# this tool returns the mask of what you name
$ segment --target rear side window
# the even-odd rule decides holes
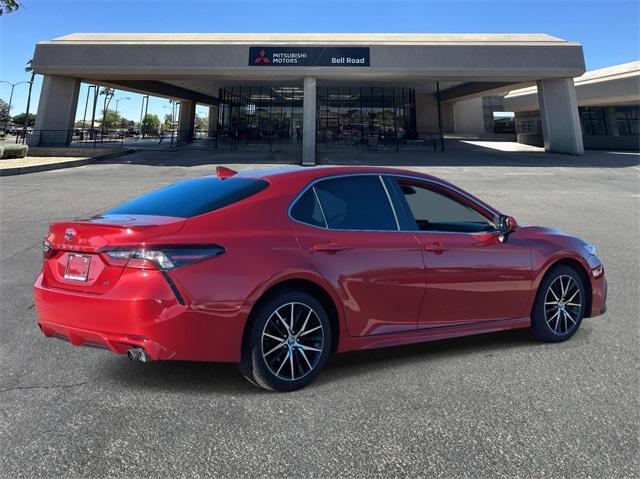
[[[143,215],[166,216],[173,217],[188,218],[216,210],[245,199],[267,188],[269,184],[266,180],[251,178],[228,178],[223,180],[212,176],[192,179],[180,182],[143,195],[105,212],[102,214]]]
[[[322,227],[326,227],[324,220],[323,214],[313,189],[308,189],[295,203],[291,211],[292,219],[315,226]]]
[[[372,230],[376,231],[397,230],[397,224],[387,194],[379,176],[349,176],[321,181],[315,187],[326,218],[327,224],[330,229],[345,230]]]

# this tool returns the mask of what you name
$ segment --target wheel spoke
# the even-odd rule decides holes
[[[312,309],[309,309],[309,311],[301,328],[299,332],[298,331],[298,336],[302,336],[303,334],[313,311]]]
[[[278,318],[280,321],[284,326],[288,334],[290,331],[289,327],[284,319],[276,309],[275,313]]]
[[[547,319],[547,322],[548,324],[551,323],[556,316],[560,314],[560,313],[559,309],[551,318]]]
[[[565,331],[563,332],[567,333],[568,331],[568,326],[567,319],[568,313],[567,315],[566,311],[563,311],[563,315]]]
[[[300,348],[296,350],[301,354],[307,365],[309,369],[309,370],[313,369],[303,349]]]
[[[576,322],[573,318],[570,311],[569,310],[565,310],[566,313],[569,320],[570,320],[575,326]]]
[[[289,350],[289,358],[291,370],[291,378],[293,381],[295,377],[294,370],[293,351],[292,349],[290,352]]]
[[[265,336],[269,338],[281,342],[279,343],[283,343],[286,342],[286,338],[283,338],[277,337],[265,332],[264,334],[263,332],[263,336]]]
[[[317,348],[300,344],[299,343],[299,347],[304,350],[319,352],[323,351],[322,350]]]
[[[319,325],[313,328],[303,332],[299,334],[299,337],[307,335],[317,330],[323,328],[321,327],[323,326]]]
[[[276,376],[279,374],[290,355],[292,351],[288,350],[280,366],[276,372]]]
[[[265,353],[264,354],[265,357],[269,355],[275,351],[282,348],[284,346],[285,342],[283,342],[272,348],[272,349]]]
[[[290,325],[289,332],[292,333],[294,329],[293,327],[294,319],[294,303],[291,303],[290,323]]]
[[[551,285],[549,289],[549,291],[554,297],[557,303],[560,299],[556,294],[553,289],[553,285]]]

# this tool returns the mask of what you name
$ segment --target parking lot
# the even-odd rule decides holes
[[[602,317],[586,320],[574,338],[562,344],[537,344],[525,330],[334,356],[320,378],[307,389],[287,394],[264,393],[244,380],[233,365],[173,362],[138,364],[103,350],[74,347],[65,342],[45,338],[37,328],[31,286],[41,264],[41,242],[49,221],[91,215],[136,195],[183,178],[212,173],[215,166],[199,161],[186,168],[173,161],[149,161],[150,155],[138,153],[117,160],[76,168],[0,178],[1,227],[0,410],[0,476],[9,478],[50,476],[89,477],[237,477],[241,476],[320,477],[392,477],[410,475],[429,477],[635,477],[638,473],[640,270],[640,171],[636,155],[589,152],[586,157],[516,156],[496,151],[506,162],[478,159],[478,165],[441,159],[426,167],[410,166],[454,182],[525,224],[547,224],[595,243],[605,264],[609,282],[608,312]]]

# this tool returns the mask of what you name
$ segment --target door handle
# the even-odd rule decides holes
[[[330,254],[334,254],[339,251],[346,249],[346,246],[334,242],[325,243],[317,244],[312,247],[312,250],[316,252],[324,252]]]
[[[424,251],[428,252],[432,252],[436,254],[441,254],[449,249],[445,247],[440,243],[438,242],[433,242],[435,243],[431,243],[424,246]]]

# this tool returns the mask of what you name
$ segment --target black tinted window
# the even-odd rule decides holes
[[[246,178],[228,178],[223,180],[212,176],[186,180],[160,189],[141,196],[105,212],[103,214],[151,215],[187,218],[215,210],[247,198],[263,190],[268,186],[268,182],[260,179]]]
[[[489,231],[496,228],[489,220],[473,209],[444,194],[425,187],[419,186],[411,182],[399,181],[400,188],[416,223],[416,229],[424,231],[441,231],[468,232]]]
[[[315,187],[325,215],[328,227],[332,229],[351,230],[397,230],[397,224],[387,196],[379,176],[349,176],[319,182]]]
[[[324,220],[320,206],[312,189],[308,189],[296,202],[291,211],[292,218],[305,223],[316,226],[323,227],[325,226]]]

